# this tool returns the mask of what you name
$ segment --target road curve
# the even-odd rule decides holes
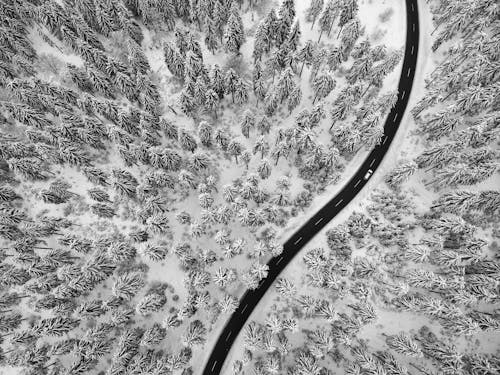
[[[247,290],[240,301],[238,308],[234,312],[220,335],[205,367],[203,375],[216,375],[220,373],[228,353],[236,338],[254,309],[276,278],[294,257],[306,244],[360,192],[367,182],[364,177],[368,170],[376,171],[394,138],[405,112],[412,87],[416,68],[419,40],[419,25],[417,0],[406,0],[407,26],[405,53],[401,75],[398,87],[398,100],[387,117],[384,127],[384,135],[381,143],[374,148],[365,160],[356,173],[340,192],[324,206],[295,233],[284,245],[284,250],[282,254],[268,261],[269,269],[268,275],[255,290]]]

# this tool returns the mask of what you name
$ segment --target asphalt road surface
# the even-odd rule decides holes
[[[268,261],[269,269],[268,275],[255,290],[249,290],[243,295],[238,307],[227,323],[214,347],[203,373],[205,375],[213,375],[220,374],[227,355],[233,343],[249,317],[256,306],[281,272],[309,240],[313,237],[353,199],[363,188],[370,178],[364,178],[369,171],[375,172],[389,148],[400,124],[406,109],[410,92],[412,88],[415,72],[417,59],[419,38],[419,30],[417,0],[406,0],[407,28],[405,53],[401,75],[398,88],[398,100],[388,116],[384,126],[384,135],[381,143],[374,148],[352,178],[340,192],[323,207],[284,244],[284,250],[282,254]]]

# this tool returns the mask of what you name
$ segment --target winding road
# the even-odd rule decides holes
[[[284,245],[284,250],[282,254],[268,261],[269,269],[268,275],[255,290],[247,290],[240,301],[239,305],[227,323],[218,339],[208,360],[203,373],[205,375],[213,375],[220,374],[229,350],[254,309],[278,276],[300,250],[363,189],[368,180],[364,178],[369,170],[376,171],[395,136],[406,109],[414,78],[416,68],[419,40],[419,25],[417,0],[406,0],[407,28],[405,53],[401,75],[398,87],[398,100],[386,119],[382,142],[373,149],[355,174],[339,193],[324,206],[295,233]]]

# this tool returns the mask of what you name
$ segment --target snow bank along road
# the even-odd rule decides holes
[[[417,0],[406,0],[407,28],[405,53],[401,75],[398,88],[398,100],[387,117],[384,127],[384,135],[381,143],[374,148],[360,167],[354,176],[339,193],[322,208],[291,237],[284,245],[284,250],[282,254],[271,259],[268,264],[269,270],[267,278],[263,279],[257,289],[247,291],[242,298],[238,307],[226,325],[217,341],[204,370],[203,375],[210,375],[220,374],[225,360],[230,348],[252,312],[265,293],[271,286],[277,277],[304,245],[314,236],[352,200],[362,189],[367,182],[366,176],[369,170],[376,171],[394,138],[407,106],[409,95],[412,88],[415,72],[418,52],[419,32]]]

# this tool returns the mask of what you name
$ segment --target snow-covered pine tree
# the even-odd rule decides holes
[[[347,22],[342,29],[341,34],[341,48],[343,60],[347,61],[351,52],[354,47],[356,41],[362,33],[361,24],[357,16]],[[354,0],[352,1],[358,1]]]
[[[214,54],[218,47],[217,32],[215,23],[213,19],[207,16],[206,21],[206,32],[205,30],[206,35],[204,41],[207,48],[210,51]]]
[[[246,109],[243,114],[240,122],[240,126],[242,134],[247,138],[249,137],[250,130],[255,127],[255,115],[250,109]]]
[[[336,82],[331,75],[327,73],[319,76],[316,76],[313,81],[313,87],[315,91],[315,95],[313,101],[313,105],[317,99],[323,99],[335,88]]]
[[[254,48],[252,56],[253,56],[255,62],[260,61],[263,55],[269,52],[271,48],[272,42],[272,34],[269,25],[271,24],[265,18],[259,25],[256,32],[254,42]]]
[[[310,6],[307,8],[306,13],[306,19],[307,21],[312,23],[311,26],[311,31],[313,28],[315,23],[323,8],[324,4],[324,0],[311,0]]]
[[[281,102],[289,97],[290,93],[295,85],[293,72],[291,68],[288,68],[283,71],[278,80],[276,86],[277,91]]]
[[[238,163],[238,155],[239,157],[242,153],[244,149],[244,147],[241,143],[236,140],[231,140],[228,145],[227,147],[227,151],[228,151],[230,155],[234,156],[235,158],[236,163]]]
[[[358,5],[357,0],[346,0],[340,3],[341,8],[340,13],[338,26],[340,27],[337,37],[337,39],[340,35],[345,25],[350,21],[356,17],[359,8]]]
[[[246,103],[248,100],[248,92],[246,83],[241,79],[239,79],[236,83],[234,94],[235,103],[240,104]]]
[[[302,99],[302,92],[299,85],[294,85],[294,86],[289,95],[288,100],[288,109],[290,114],[300,103]]]
[[[177,50],[173,44],[170,42],[164,45],[164,52],[165,62],[168,68],[172,74],[176,77],[180,79],[184,79],[184,72],[185,70],[184,65],[185,63],[184,58]]]
[[[237,88],[238,82],[240,79],[239,77],[233,69],[229,69],[226,73],[224,77],[224,92],[232,95],[232,101],[234,104],[234,94]]]
[[[324,32],[327,32],[328,36],[329,36],[334,23],[339,13],[339,7],[340,5],[338,0],[328,0],[325,8],[319,19],[320,33],[318,40],[318,44]]]
[[[283,0],[282,4],[278,10],[278,18],[275,24],[275,33],[273,37],[275,42],[278,47],[285,43],[290,33],[292,23],[295,17],[295,9],[294,0]]]
[[[293,25],[287,39],[286,44],[289,54],[295,51],[300,43],[301,33],[299,21],[296,21]]]
[[[397,352],[411,357],[418,358],[423,357],[423,353],[417,344],[409,335],[404,332],[400,332],[399,334],[392,336],[388,336],[386,341],[390,348],[394,349]]]
[[[314,54],[315,49],[315,45],[311,40],[307,40],[302,48],[299,52],[298,57],[302,64],[300,71],[299,76],[301,76],[304,66],[307,65],[309,66],[312,62]]]
[[[219,97],[217,93],[212,89],[210,89],[205,92],[204,105],[207,111],[212,112],[216,120],[218,118],[218,114],[217,111],[219,104]]]
[[[385,180],[391,187],[395,188],[399,186],[404,182],[408,180],[416,171],[418,167],[414,161],[407,161],[400,164],[387,175]]]
[[[224,35],[224,43],[227,50],[235,54],[239,54],[239,50],[244,41],[244,34],[243,23],[239,14],[238,8],[236,7],[236,3],[233,3],[230,13],[226,28]]]

